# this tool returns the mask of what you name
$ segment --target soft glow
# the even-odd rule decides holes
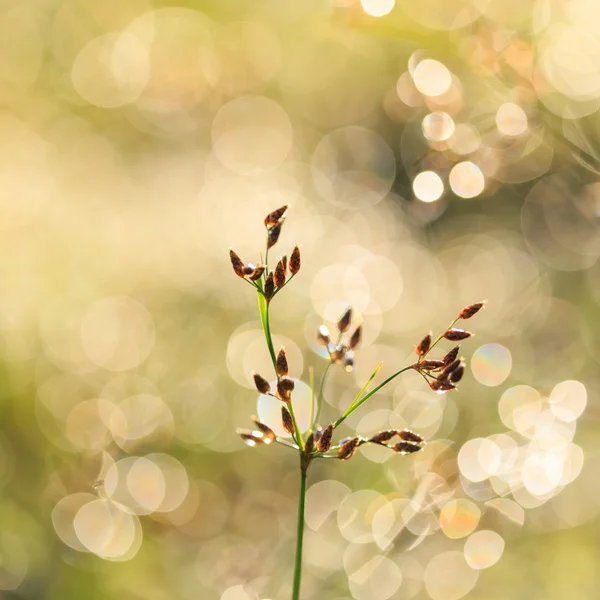
[[[470,592],[476,584],[478,577],[478,572],[470,567],[466,562],[463,552],[457,551],[448,551],[435,554],[426,567],[424,577],[425,586],[432,600],[458,600]]]
[[[390,13],[394,7],[395,3],[395,0],[361,0],[361,5],[364,11],[369,15],[375,17],[381,17],[386,15]]]
[[[420,92],[426,96],[439,96],[448,90],[452,82],[452,77],[450,72],[441,62],[430,59],[425,59],[418,64],[414,70],[413,75],[413,79],[416,87]]]
[[[258,396],[257,407],[257,411],[259,420],[268,426],[275,432],[277,436],[288,438],[292,436],[283,427],[281,413],[282,401],[272,396],[262,394]],[[294,379],[295,385],[292,402],[295,415],[299,428],[303,433],[308,428],[310,412],[311,396],[310,386],[300,380]],[[272,389],[276,389],[277,382],[273,380],[270,384]]]
[[[413,181],[413,190],[417,198],[423,202],[429,203],[434,202],[440,198],[444,191],[444,185],[438,174],[432,171],[423,171],[417,175]]]
[[[485,180],[480,168],[469,160],[455,165],[450,172],[449,178],[450,186],[455,194],[463,198],[472,198],[480,194],[484,190],[485,184]]]
[[[425,116],[422,122],[422,130],[426,138],[434,142],[441,142],[449,139],[455,131],[455,127],[454,120],[447,113],[440,111],[433,112]]]
[[[475,569],[485,569],[495,564],[501,557],[505,547],[504,539],[496,532],[489,530],[482,530],[472,534],[465,543],[464,550],[465,558],[468,565]]]
[[[505,347],[496,343],[491,343],[480,346],[474,353],[471,360],[471,367],[475,378],[482,384],[490,387],[494,387],[499,385],[505,381],[509,375],[512,368],[512,357],[510,351]]]
[[[496,114],[496,123],[499,131],[504,134],[510,136],[516,136],[520,135],[526,131],[528,124],[527,115],[521,107],[513,103],[504,103],[498,110]]]
[[[556,385],[553,389],[549,399],[550,406],[553,413],[556,417],[566,422],[571,422],[578,418],[583,412],[587,403],[587,392],[585,387],[581,382],[574,380],[567,380]]]
[[[477,526],[481,516],[481,512],[475,503],[466,499],[460,499],[456,500],[451,500],[445,504],[440,513],[440,523],[442,530],[446,536],[452,539],[456,539],[464,537],[470,534]]]

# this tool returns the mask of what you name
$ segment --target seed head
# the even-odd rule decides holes
[[[263,443],[264,439],[260,436],[256,435],[252,432],[248,430],[244,430],[238,429],[237,432],[245,443],[249,446],[257,446]]]
[[[284,267],[284,271],[288,270],[287,269],[287,256],[284,255],[281,259],[282,262]]]
[[[288,207],[289,206],[285,205],[268,214],[264,219],[264,223],[266,227],[270,228],[278,223],[285,213]]]
[[[338,345],[330,352],[331,360],[337,364],[341,362],[345,359],[346,352],[348,348],[343,345]]]
[[[298,273],[301,267],[301,257],[299,247],[295,246],[290,256],[289,263],[289,269],[292,274]]]
[[[467,306],[462,309],[459,314],[459,319],[467,320],[473,316],[483,308],[486,302],[487,301],[482,301]]]
[[[284,377],[278,380],[277,387],[277,391],[279,398],[285,402],[291,402],[291,393],[295,386],[294,382],[291,378]]]
[[[461,346],[456,346],[451,350],[443,357],[442,361],[445,365],[449,364],[455,360],[458,355],[460,347]]]
[[[324,325],[320,325],[318,329],[317,336],[317,340],[321,345],[326,346],[330,343],[330,336],[328,328]]]
[[[470,332],[462,329],[452,328],[445,331],[443,335],[444,338],[451,341],[460,341],[468,338],[474,335]]]
[[[270,272],[265,282],[264,290],[264,294],[267,302],[270,301],[273,296],[275,289],[275,285],[274,281],[273,272]]]
[[[353,333],[350,339],[349,345],[350,349],[354,349],[355,348],[360,344],[362,336],[362,325],[359,325]]]
[[[308,437],[305,442],[305,452],[309,454],[313,452],[315,445],[315,440],[314,435],[312,432]]]
[[[379,432],[373,436],[370,440],[373,443],[382,444],[388,441],[394,437],[398,432],[394,429],[390,429],[388,430],[384,430]]]
[[[258,391],[262,394],[267,394],[272,389],[268,381],[255,372],[253,376],[255,385]]]
[[[344,360],[344,368],[346,372],[350,372],[353,370],[354,364],[354,357],[353,352],[354,351],[350,350],[346,353]]]
[[[436,379],[429,381],[429,385],[432,390],[437,393],[442,394],[448,391],[454,390],[455,386],[451,383],[442,381]]]
[[[337,324],[338,329],[342,334],[348,329],[351,321],[352,315],[352,308],[348,307],[339,320]]]
[[[459,382],[462,378],[464,374],[465,369],[464,364],[462,364],[450,373],[449,378],[450,382],[454,383],[455,384]]]
[[[271,428],[259,421],[256,416],[252,416],[252,420],[253,420],[257,428],[263,435],[263,441],[268,444],[274,441],[276,437],[275,433]]]
[[[288,375],[288,364],[285,350],[283,347],[279,352],[276,361],[276,372],[279,377],[284,377]]]
[[[330,449],[332,442],[333,425],[331,423],[323,430],[318,440],[317,445],[319,452],[326,452]]]
[[[244,278],[246,274],[245,275],[244,268],[244,263],[236,253],[232,250],[229,251],[230,256],[230,260],[234,271],[239,277]]]
[[[399,430],[398,435],[402,441],[411,442],[415,444],[420,444],[424,441],[422,437],[418,434],[408,429],[404,429],[400,431]]]
[[[281,410],[282,416],[282,424],[285,430],[290,434],[294,434],[294,427],[292,418],[290,413],[286,407],[282,406]]]
[[[406,441],[401,441],[393,446],[394,451],[401,454],[408,454],[416,452],[422,448],[420,446]]]
[[[429,350],[431,346],[432,336],[431,332],[425,336],[419,343],[415,348],[415,353],[420,357],[424,356]]]
[[[423,360],[416,364],[418,369],[427,371],[436,370],[444,366],[444,362],[441,360]]]
[[[259,265],[261,266],[256,266],[253,272],[249,275],[249,279],[253,281],[257,281],[261,277],[265,270],[265,266]]]
[[[281,259],[277,264],[274,274],[274,282],[277,287],[281,288],[285,285],[286,277],[286,270],[284,264]]]
[[[277,242],[279,238],[284,220],[282,217],[279,221],[268,230],[267,241],[267,248],[269,249],[274,246]]]
[[[356,437],[348,440],[344,443],[342,445],[338,451],[337,457],[341,460],[347,460],[351,458],[354,454],[356,450],[359,441]]]
[[[445,367],[438,376],[438,380],[443,381],[447,381],[449,376],[454,370],[458,368],[461,363],[462,359],[457,358]]]

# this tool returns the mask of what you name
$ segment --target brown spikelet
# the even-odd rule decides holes
[[[454,383],[455,384],[459,382],[462,378],[464,374],[465,369],[464,364],[462,364],[450,373],[449,378],[450,382]]]
[[[251,275],[255,270],[255,265],[254,265],[251,263],[250,263],[244,266],[244,275],[247,276]]]
[[[416,444],[420,444],[424,441],[422,437],[418,434],[408,429],[404,429],[398,432],[399,438],[403,441],[411,442]]]
[[[277,287],[281,288],[285,285],[286,277],[286,272],[285,267],[282,260],[277,263],[274,275],[274,282]]]
[[[292,418],[290,413],[288,409],[283,405],[281,409],[282,417],[282,424],[285,430],[290,434],[294,434],[294,427]]]
[[[266,444],[270,443],[275,440],[276,436],[274,432],[271,428],[259,421],[256,416],[252,416],[252,420],[257,428],[263,435],[263,439]]]
[[[337,364],[341,363],[344,359],[348,348],[343,345],[338,345],[330,351],[330,356],[332,361]]]
[[[313,433],[311,433],[308,437],[305,442],[305,452],[310,455],[313,451],[315,447],[315,438]]]
[[[261,266],[256,266],[252,273],[249,275],[249,279],[253,281],[257,281],[261,277],[265,270],[265,266],[259,265]]]
[[[254,372],[253,376],[254,382],[257,389],[261,394],[267,394],[272,389],[268,381],[258,374]]]
[[[274,225],[269,229],[267,237],[267,248],[269,249],[274,246],[277,242],[280,236],[281,230],[284,221],[283,217]]]
[[[341,460],[347,460],[351,458],[354,454],[356,450],[359,441],[356,437],[348,440],[344,443],[342,445],[338,451],[337,458]]]
[[[373,436],[370,440],[372,443],[382,444],[388,441],[396,435],[397,435],[398,431],[394,429],[390,429],[388,430],[384,430],[379,432]]]
[[[285,205],[268,214],[264,219],[264,223],[266,227],[270,228],[277,224],[282,217],[285,213],[288,207],[289,206]]]
[[[283,347],[279,352],[277,356],[276,363],[276,372],[279,377],[284,377],[288,375],[288,365],[286,353]]]
[[[462,358],[457,358],[445,367],[440,373],[438,377],[438,381],[446,381],[451,373],[460,366]]]
[[[342,334],[348,329],[351,321],[352,315],[352,308],[348,307],[339,320],[337,324],[338,329]]]
[[[299,247],[295,246],[290,256],[289,263],[289,269],[292,274],[298,273],[301,267],[301,257]]]
[[[436,379],[430,381],[429,384],[430,388],[435,392],[441,394],[452,390],[456,388],[452,383],[440,381]]]
[[[362,325],[359,325],[353,333],[350,339],[349,345],[350,349],[354,349],[360,344],[362,337]]]
[[[468,338],[474,335],[470,332],[462,329],[452,328],[445,331],[442,337],[450,341],[460,341]]]
[[[282,400],[286,402],[291,402],[291,393],[296,385],[293,380],[287,377],[282,377],[277,384],[277,391],[278,397]]]
[[[436,370],[444,366],[443,360],[426,360],[421,361],[415,365],[418,369],[427,371]]]
[[[317,445],[319,452],[326,452],[330,449],[332,442],[333,426],[334,425],[330,424],[323,430],[318,440]]]
[[[287,271],[287,256],[284,255],[281,259],[282,262],[284,267],[284,272]]]
[[[329,329],[325,325],[321,325],[318,329],[317,336],[317,340],[321,345],[326,346],[330,343],[330,338]]]
[[[270,301],[273,296],[275,289],[274,279],[273,276],[273,272],[270,272],[265,282],[264,289],[264,295],[267,301]]]
[[[245,275],[244,268],[244,263],[236,253],[232,250],[229,251],[230,256],[230,260],[234,271],[239,277],[244,278],[246,274]]]
[[[263,438],[256,435],[252,432],[248,430],[242,430],[238,429],[237,432],[245,443],[250,446],[255,446],[259,445],[263,443]]]
[[[431,346],[432,336],[431,332],[425,336],[419,343],[415,348],[415,353],[420,357],[424,356],[429,350]]]
[[[420,446],[406,441],[401,441],[393,446],[394,451],[401,454],[408,454],[416,452],[422,448]]]
[[[443,358],[442,361],[445,365],[449,364],[455,360],[458,355],[460,348],[460,346],[456,346],[448,352]]]
[[[482,301],[467,306],[462,309],[459,314],[459,319],[465,320],[470,318],[480,311],[485,305],[486,301]]]

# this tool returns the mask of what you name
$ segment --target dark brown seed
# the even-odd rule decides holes
[[[346,352],[349,349],[343,345],[339,345],[333,349],[330,353],[331,359],[336,364],[340,363],[345,358]]]
[[[458,368],[461,363],[462,359],[458,358],[451,363],[444,367],[444,368],[438,376],[438,380],[442,381],[446,381],[451,373]]]
[[[274,274],[274,282],[277,287],[281,288],[285,285],[286,277],[286,273],[285,268],[281,259],[277,264]]]
[[[282,380],[277,381],[277,395],[279,399],[287,403],[291,402],[291,393],[289,389],[288,391],[282,383]]]
[[[358,438],[351,438],[343,444],[338,451],[337,457],[341,460],[347,460],[351,458],[354,454],[356,450],[359,441]]]
[[[338,329],[342,334],[348,329],[351,321],[352,315],[352,308],[348,307],[339,320],[337,324]]]
[[[460,365],[459,367],[454,370],[450,373],[449,378],[452,383],[457,383],[462,379],[465,370],[464,365]]]
[[[443,335],[444,338],[451,341],[460,341],[468,338],[474,335],[470,332],[462,329],[452,328],[445,331]]]
[[[275,433],[271,428],[259,421],[256,416],[252,416],[252,420],[254,421],[255,425],[259,431],[263,434],[263,438],[265,443],[270,443],[274,441],[276,437]]]
[[[444,393],[452,390],[456,387],[451,383],[437,380],[433,380],[429,382],[430,388],[437,393]]]
[[[288,433],[293,434],[294,432],[294,427],[292,418],[290,413],[288,409],[283,405],[281,409],[282,417],[282,424],[284,428]]]
[[[400,431],[399,430],[398,435],[402,441],[413,442],[411,443],[419,444],[423,442],[423,438],[418,434],[408,429],[404,429]]]
[[[317,425],[313,433],[314,435],[315,442],[318,443],[322,435],[323,431],[321,427]]]
[[[269,301],[273,296],[275,289],[274,279],[273,276],[273,272],[270,272],[265,282],[264,290],[264,294],[267,301]]]
[[[284,377],[288,375],[288,364],[285,349],[282,348],[279,352],[276,361],[276,372],[279,377]]]
[[[350,372],[353,370],[354,366],[354,359],[352,355],[352,351],[349,351],[346,355],[344,359],[344,368],[346,372]]]
[[[285,205],[281,207],[270,213],[265,217],[264,222],[265,226],[270,228],[277,224],[282,217],[285,213],[288,207],[289,206]]]
[[[461,346],[456,346],[451,350],[443,357],[442,361],[445,365],[449,364],[455,360],[458,355],[460,347]]]
[[[419,362],[416,366],[421,370],[429,371],[438,369],[444,366],[445,363],[441,360],[424,360]]]
[[[416,452],[422,448],[420,446],[406,441],[401,441],[393,446],[394,451],[401,454],[408,454]]]
[[[470,318],[482,309],[487,301],[482,301],[470,305],[465,307],[461,310],[459,314],[459,318],[465,320]]]
[[[354,349],[360,344],[362,336],[362,325],[359,325],[353,333],[350,339],[349,345],[350,349]]]
[[[376,434],[371,438],[371,442],[380,444],[384,443],[388,441],[392,438],[398,433],[397,430],[391,429],[389,430],[384,430]]]
[[[292,274],[298,273],[301,267],[301,259],[299,247],[295,246],[290,256],[289,263],[289,269]]]
[[[284,273],[287,269],[287,256],[284,255],[281,259],[282,262],[284,267]]]
[[[279,238],[284,219],[282,218],[274,225],[269,229],[267,239],[267,248],[269,249],[274,246],[277,242]]]
[[[323,430],[317,442],[317,445],[319,452],[326,452],[330,449],[332,442],[333,425],[331,423]]]
[[[283,389],[289,392],[293,391],[295,386],[295,384],[294,380],[288,377],[282,377],[279,381],[279,383]]]
[[[271,389],[270,383],[258,374],[256,372],[253,376],[255,385],[258,391],[263,394],[267,394]]]
[[[311,433],[308,437],[305,442],[305,452],[309,454],[313,452],[315,445],[315,439],[313,434]]]
[[[255,270],[255,265],[254,265],[250,263],[244,266],[244,274],[247,276],[251,275]]]
[[[234,271],[239,277],[244,278],[245,276],[244,267],[244,263],[236,253],[231,249],[229,253],[230,255],[230,260]]]
[[[431,332],[425,336],[419,343],[415,348],[415,353],[420,357],[424,356],[429,350],[431,345],[432,337]]]
[[[317,336],[317,340],[321,345],[326,346],[330,343],[330,336],[328,328],[324,325],[320,325],[318,329]]]
[[[252,281],[257,281],[261,277],[265,270],[265,266],[257,266],[249,277]]]
[[[263,438],[256,435],[252,432],[248,430],[239,430],[238,428],[237,432],[247,445],[251,446],[255,446],[259,445],[263,443]]]

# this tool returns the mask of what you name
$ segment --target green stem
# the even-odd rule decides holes
[[[306,492],[306,482],[308,465],[309,463],[306,456],[300,455],[300,469],[301,473],[299,499],[296,548],[296,552],[293,585],[292,596],[292,600],[300,600],[300,590],[302,570],[303,537],[304,533],[304,520]]]
[[[321,380],[319,393],[317,399],[317,408],[314,421],[311,426],[315,424],[319,417],[320,412],[324,397],[324,391],[327,378],[330,370],[333,364],[332,362],[329,362],[325,371],[324,372]]]
[[[428,351],[418,360],[422,360],[426,357],[442,338],[445,332],[453,327],[459,319],[461,317],[457,317],[454,321],[452,321],[448,327],[443,331],[431,345]]]

